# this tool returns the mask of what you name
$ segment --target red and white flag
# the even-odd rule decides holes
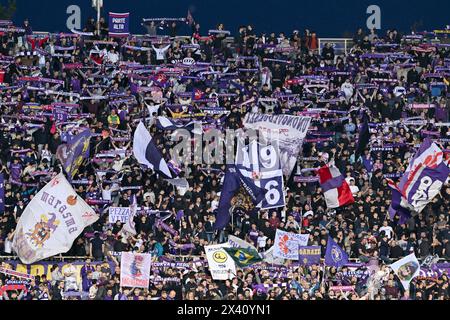
[[[333,209],[345,206],[354,203],[355,201],[349,186],[342,175],[338,168],[333,164],[335,163],[331,163],[323,167],[318,170],[319,180],[320,178],[320,184],[323,190],[327,206],[329,209]]]

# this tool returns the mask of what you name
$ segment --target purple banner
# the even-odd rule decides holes
[[[305,247],[300,247],[299,250],[299,264],[307,266],[316,265],[320,264],[321,254],[321,247],[319,246],[309,246]]]
[[[57,151],[57,156],[58,160],[62,163],[64,169],[68,175],[72,178],[76,175],[81,164],[83,163],[84,159],[89,158],[89,151],[91,133],[89,130],[85,130],[79,134],[68,143],[60,146]]]
[[[68,114],[65,112],[58,109],[54,109],[53,112],[55,120],[59,122],[67,122],[68,118]]]
[[[130,14],[128,13],[114,13],[110,12],[109,15],[109,36],[118,37],[127,37],[129,34]]]

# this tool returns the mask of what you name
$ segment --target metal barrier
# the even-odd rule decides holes
[[[349,38],[318,38],[319,52],[320,55],[324,46],[328,43],[330,43],[334,45],[336,55],[341,55],[348,54],[353,46],[353,39]],[[40,31],[36,31],[32,33],[34,34],[43,36],[47,35],[52,36],[57,36],[60,34],[55,34],[47,32]],[[175,36],[175,40],[190,40],[192,36],[186,35]],[[235,43],[235,38],[231,36],[225,38],[225,43]],[[133,34],[132,36],[142,37],[146,35],[140,34]],[[90,42],[96,40],[88,40],[84,42]]]
[[[318,40],[319,50],[319,54],[322,54],[322,50],[325,46],[327,43],[331,43],[333,46],[335,50],[335,55],[344,55],[348,54],[353,47],[354,46],[353,39],[347,38],[319,38]]]
[[[64,256],[58,255],[60,256],[55,256],[51,258],[42,260],[45,262],[46,261],[65,262],[65,260],[72,261],[82,261],[90,259],[94,262],[104,262],[102,261],[95,261],[92,257],[86,256],[75,257],[73,256]],[[196,261],[203,257],[202,256],[182,255],[168,255],[167,257],[176,261],[177,262],[190,262],[186,260],[191,260]],[[19,260],[18,256],[0,256],[0,262],[4,261],[13,260]],[[361,263],[360,259],[356,258],[350,258],[349,261],[353,263]],[[450,263],[450,260],[445,259],[440,257],[439,263]],[[421,261],[425,259],[419,258],[417,260]]]

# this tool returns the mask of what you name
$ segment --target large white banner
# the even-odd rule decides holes
[[[281,166],[282,166],[283,173],[286,177],[290,176],[295,166],[303,141],[305,138],[312,119],[308,117],[285,115],[268,115],[256,113],[250,113],[245,116],[244,123],[245,128],[259,131],[260,133],[269,144],[275,141],[279,142]]]
[[[229,248],[230,246],[227,242],[226,244],[214,245],[209,246],[205,246],[205,250],[208,262],[209,269],[211,273],[213,280],[226,280],[234,278],[236,274],[236,268],[235,263],[233,260],[226,252],[223,248]]]
[[[82,232],[86,227],[96,222],[99,218],[92,208],[82,199],[77,195],[62,173],[50,181],[31,201],[20,218],[18,223],[13,241],[13,248],[23,263],[29,264],[69,251],[75,240]]]
[[[129,207],[110,207],[109,210],[109,222],[110,224],[114,224],[118,221],[122,222],[123,224],[127,223],[131,215],[131,208]]]
[[[298,248],[303,247],[308,245],[309,234],[296,234],[284,231],[277,229],[274,244],[273,256],[279,258],[290,260],[299,261],[299,255]]]
[[[122,252],[121,259],[121,265],[120,286],[123,287],[138,288],[142,288],[146,289],[149,287],[151,264],[151,254],[141,254],[129,252]]]

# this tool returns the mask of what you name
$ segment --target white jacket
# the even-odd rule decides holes
[[[158,61],[165,60],[166,51],[170,48],[170,45],[165,46],[167,47],[161,48],[156,48],[153,44],[152,46],[153,50],[156,52],[156,56]]]

